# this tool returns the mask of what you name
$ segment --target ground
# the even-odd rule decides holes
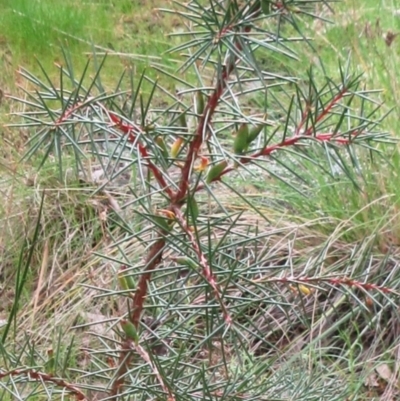
[[[227,287],[228,299],[242,329],[254,327],[253,337],[263,336],[263,340],[249,342],[247,351],[235,352],[235,343],[216,341],[194,355],[193,349],[200,338],[207,344],[213,330],[179,312],[178,324],[168,315],[157,330],[158,350],[177,349],[194,359],[207,360],[217,381],[224,382],[226,372],[246,382],[251,372],[251,386],[265,388],[264,393],[282,399],[340,399],[340,393],[352,400],[395,399],[399,396],[398,379],[398,319],[396,306],[400,274],[399,154],[397,144],[400,110],[398,104],[399,89],[400,1],[370,0],[345,0],[328,8],[317,8],[316,13],[333,22],[303,20],[303,29],[313,40],[314,52],[307,46],[299,47],[298,56],[305,70],[299,68],[299,61],[287,62],[277,56],[263,60],[265,68],[306,79],[309,64],[314,67],[317,83],[326,76],[339,78],[339,64],[349,63],[354,74],[362,74],[360,88],[378,92],[373,94],[379,107],[377,118],[384,119],[376,131],[389,133],[392,143],[375,144],[381,152],[371,157],[362,152],[362,173],[357,186],[346,175],[330,178],[306,160],[303,165],[305,185],[290,185],[293,176],[280,175],[280,180],[260,169],[256,175],[236,174],[227,180],[233,191],[217,184],[214,199],[205,194],[199,201],[202,213],[217,224],[212,241],[224,241],[224,233],[231,226],[227,214],[238,216],[235,247],[224,243],[215,266],[222,266],[226,256],[234,265],[238,260],[235,286]],[[34,130],[9,125],[1,127],[0,189],[4,198],[0,208],[0,331],[5,329],[14,304],[19,299],[16,322],[0,355],[0,366],[18,366],[18,355],[28,365],[50,373],[55,362],[58,376],[96,388],[103,388],[109,379],[105,360],[90,354],[94,348],[113,354],[116,333],[108,323],[126,312],[125,298],[114,298],[118,288],[116,260],[126,259],[133,264],[142,258],[152,233],[145,231],[140,241],[133,235],[128,237],[113,213],[113,205],[133,203],[133,193],[120,187],[93,193],[97,186],[92,181],[69,178],[68,172],[73,163],[66,159],[64,176],[59,180],[56,160],[49,160],[38,173],[41,155],[21,161]],[[0,17],[1,87],[0,123],[20,123],[20,117],[8,114],[23,112],[21,103],[13,101],[12,96],[21,97],[33,85],[23,78],[32,73],[58,80],[59,72],[55,65],[67,65],[59,46],[68,47],[71,61],[78,76],[90,58],[108,56],[103,71],[103,85],[110,91],[116,86],[120,72],[131,70],[136,78],[146,66],[150,79],[159,77],[167,90],[181,89],[167,76],[162,76],[160,69],[172,74],[183,57],[180,53],[167,53],[171,43],[179,44],[181,39],[165,35],[182,31],[182,19],[156,9],[171,6],[164,1],[117,2],[33,1],[0,0],[4,12]],[[204,304],[204,284],[198,276],[180,272],[175,276],[157,277],[149,316],[158,316],[157,307],[175,305],[173,296],[165,305],[167,292],[189,291],[192,305]],[[340,276],[343,280],[338,287],[333,281],[282,283],[270,272],[288,265],[293,274],[323,277]],[[2,395],[11,399],[27,399],[31,388],[16,387],[13,398],[6,390]],[[373,286],[347,289],[345,276]],[[142,222],[133,218],[129,221],[132,232],[143,229]],[[84,370],[98,372],[94,380],[80,379]],[[259,98],[249,98],[248,111],[259,108]],[[287,306],[269,304],[269,298],[285,300]],[[190,82],[195,82],[195,76],[189,71],[181,75]],[[226,357],[230,369],[224,369],[216,365]],[[155,107],[164,107],[166,99],[156,98]],[[198,384],[187,384],[182,372],[176,376],[192,389]],[[254,261],[262,258],[264,265],[260,269]],[[172,260],[166,260],[167,267],[175,266]],[[144,94],[150,91],[151,85],[146,83]],[[249,199],[256,207],[252,209],[246,203]],[[46,399],[33,393],[32,399]],[[228,273],[221,267],[220,278]],[[18,286],[25,274],[24,286]],[[6,388],[13,388],[5,378]],[[163,296],[155,288],[163,288]]]

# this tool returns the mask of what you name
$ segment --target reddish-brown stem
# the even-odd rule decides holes
[[[306,121],[309,111],[309,105],[307,104],[302,116],[301,120],[298,125],[294,130],[295,134],[291,137],[284,140],[276,144],[268,146],[253,154],[240,159],[240,164],[246,164],[262,156],[268,156],[275,151],[287,147],[295,145],[301,140],[306,138],[310,138],[313,132],[314,126],[311,126],[305,130],[303,134],[299,134]],[[349,134],[349,138],[338,137],[337,134],[326,133],[314,134],[313,139],[322,142],[335,142],[341,144],[349,144],[351,141],[350,137],[356,137],[361,132],[355,131]],[[333,98],[316,117],[315,124],[321,122],[331,111],[335,106],[345,95],[349,91],[345,86],[340,92],[333,97]],[[216,176],[213,181],[217,181],[221,179],[221,177],[234,170],[234,167],[226,167],[217,178]]]
[[[146,147],[139,142],[137,142],[137,145],[142,158],[146,161],[148,167],[153,174],[161,189],[165,191],[171,200],[173,198],[174,194],[172,190],[166,181],[162,173],[156,165],[151,161]],[[139,127],[132,124],[128,124],[111,112],[109,112],[109,116],[112,121],[122,132],[128,136],[128,142],[135,143],[138,134],[141,133],[141,129]]]
[[[152,362],[150,357],[149,355],[144,348],[139,345],[132,344],[135,349],[145,362],[149,365],[157,379],[161,387],[166,394],[168,394],[168,401],[175,401],[175,398],[170,389],[165,385],[164,381],[157,368]]]
[[[345,86],[331,101],[323,110],[317,117],[315,123],[320,122],[345,95],[348,90]],[[306,122],[310,112],[312,110],[311,105],[309,101],[307,101],[299,123],[294,131],[295,136],[300,136],[301,130]],[[310,126],[302,135],[308,136],[312,134],[313,126]]]
[[[366,283],[351,279],[347,277],[303,277],[283,276],[285,277],[261,278],[256,280],[253,282],[274,283],[278,282],[283,283],[290,283],[297,284],[295,283],[306,284],[315,284],[323,282],[328,283],[335,286],[339,286],[341,285],[349,287],[353,287],[363,289],[366,291],[377,291],[388,294],[392,294],[398,296],[400,296],[398,292],[388,287],[378,285],[370,283]]]
[[[152,246],[146,259],[147,263],[144,271],[140,277],[133,300],[133,311],[130,320],[135,326],[138,329],[145,299],[147,292],[148,283],[150,280],[152,273],[161,262],[163,249],[165,245],[165,240],[160,237]],[[129,339],[125,339],[122,345],[122,350],[120,351],[119,362],[119,366],[116,375],[116,379],[112,385],[111,394],[115,396],[119,393],[120,388],[124,382],[124,376],[128,369],[132,359],[132,352],[126,350],[130,348],[131,341]]]
[[[250,156],[250,160],[262,156],[269,156],[273,152],[279,149],[297,144],[300,140],[309,138],[311,136],[298,135],[287,139],[277,144],[269,146]],[[335,134],[329,134],[319,134],[315,135],[314,139],[321,142],[336,142],[340,144],[349,144],[351,139],[340,137],[335,137]],[[355,132],[348,135],[354,137],[359,134],[359,130]]]
[[[228,326],[232,324],[232,319],[228,311],[226,306],[223,301],[220,294],[220,290],[217,282],[209,264],[207,259],[200,248],[191,229],[189,227],[182,213],[182,212],[178,206],[174,206],[172,210],[175,214],[178,221],[188,237],[189,237],[192,247],[197,256],[200,265],[202,269],[202,273],[212,289],[215,297],[221,307],[225,322]]]
[[[88,99],[84,102],[78,102],[68,109],[59,117],[55,123],[56,126],[60,125],[66,121],[72,114],[80,108],[90,104],[92,100],[93,99]]]
[[[154,176],[161,188],[166,192],[170,199],[173,199],[174,193],[167,183],[161,172],[157,167],[150,159],[148,152],[145,146],[138,141],[137,145],[142,158],[146,161],[148,167]],[[107,113],[112,121],[118,129],[128,136],[128,142],[135,143],[137,136],[144,131],[138,126],[132,123],[128,123],[124,121],[111,111],[106,110]],[[85,106],[91,102],[91,98],[84,102],[80,102],[68,109],[59,117],[55,123],[55,126],[61,125],[73,113],[80,108]]]
[[[132,361],[133,356],[131,348],[131,340],[126,338],[122,343],[119,352],[119,362],[115,377],[116,377],[112,385],[110,392],[112,396],[116,396],[119,394],[120,390],[123,385],[125,381],[125,376]]]
[[[75,395],[77,400],[84,401],[88,399],[83,392],[82,392],[76,387],[73,384],[69,383],[62,379],[54,377],[52,375],[42,372],[37,371],[33,369],[15,369],[10,371],[0,371],[0,379],[9,376],[17,376],[26,375],[30,379],[32,379],[36,381],[49,382],[53,383],[58,386],[67,389],[71,393]]]
[[[222,70],[222,74],[218,78],[216,86],[213,92],[209,98],[199,122],[194,139],[190,143],[186,159],[182,169],[182,173],[178,191],[174,199],[174,204],[179,204],[186,195],[189,186],[190,174],[194,163],[198,156],[200,148],[204,140],[206,128],[211,120],[221,97],[227,85],[228,78],[234,69],[237,61],[237,56],[232,56],[228,63]],[[236,42],[235,45],[239,54],[242,50],[241,42]],[[247,33],[251,30],[250,26],[246,26],[243,33]]]
[[[336,95],[331,101],[321,112],[316,118],[315,123],[316,124],[323,120],[330,112],[337,103],[344,97],[348,90],[346,87],[343,87],[341,91],[338,93]],[[314,128],[312,125],[302,134],[305,136],[310,136],[312,133]]]
[[[147,257],[147,264],[144,271],[140,277],[138,285],[134,296],[133,305],[133,309],[131,317],[131,322],[138,328],[140,321],[141,314],[147,292],[148,282],[150,281],[152,273],[161,262],[162,258],[162,253],[165,245],[165,241],[162,237],[153,244],[151,248]]]
[[[295,129],[294,132],[295,135],[299,135],[302,128],[307,120],[311,108],[308,102],[306,102],[305,108],[302,114],[301,119],[299,123]]]
[[[148,353],[139,345],[134,344],[130,339],[125,339],[122,344],[122,348],[120,351],[120,360],[122,360],[118,368],[116,376],[117,378],[114,382],[110,393],[114,396],[118,395],[120,389],[124,382],[124,376],[127,371],[130,364],[133,358],[133,354],[132,351],[135,350],[140,357],[149,365],[156,377],[161,387],[166,394],[168,394],[168,401],[175,401],[175,398],[168,387],[165,384],[162,377],[159,372],[156,366],[152,362],[150,357]]]
[[[268,156],[275,151],[287,147],[292,146],[296,144],[301,140],[306,139],[311,137],[309,136],[307,137],[303,135],[298,135],[287,139],[277,144],[269,146],[253,154],[246,157],[241,158],[240,161],[241,164],[246,164],[259,158],[262,156]],[[322,142],[335,142],[341,144],[350,144],[353,139],[361,133],[359,131],[355,131],[349,134],[350,138],[336,137],[335,134],[326,133],[314,135],[313,139]],[[220,175],[212,181],[219,181],[222,177],[235,169],[234,167],[230,166],[223,170]],[[203,188],[203,186],[199,186],[196,190],[199,190]]]

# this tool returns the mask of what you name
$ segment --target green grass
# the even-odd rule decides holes
[[[105,5],[100,3],[85,3],[58,1],[51,2],[19,0],[15,1],[2,1],[3,11],[0,22],[12,49],[18,50],[20,54],[25,53],[25,57],[29,57],[33,54],[55,54],[54,45],[67,41],[76,46],[82,40],[106,43],[114,38],[112,22],[109,17],[109,11]]]
[[[145,6],[140,2],[122,1],[114,3],[102,0],[83,2],[74,0],[64,1],[58,0],[52,1],[0,0],[2,11],[0,18],[0,26],[2,30],[0,37],[0,49],[5,67],[11,66],[6,74],[2,74],[3,85],[5,89],[14,88],[15,80],[14,70],[20,65],[32,71],[39,72],[38,59],[48,73],[58,74],[53,63],[60,63],[63,57],[60,47],[67,47],[76,70],[83,68],[89,55],[95,50],[99,57],[108,53],[108,71],[121,71],[128,66],[140,71],[151,62],[169,68],[175,67],[176,63],[172,57],[164,54],[172,42],[165,36],[165,32],[169,32],[174,20],[167,15],[162,15],[156,11],[156,6],[163,6],[165,2],[158,0],[147,1]],[[110,85],[114,84],[113,74],[110,74]]]

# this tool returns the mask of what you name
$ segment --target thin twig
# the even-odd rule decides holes
[[[43,372],[37,371],[33,369],[28,368],[26,369],[16,369],[8,371],[0,371],[0,379],[4,378],[8,376],[17,376],[26,375],[29,379],[33,379],[35,381],[49,382],[53,383],[58,386],[67,389],[71,393],[75,395],[78,401],[84,401],[88,400],[84,393],[79,390],[76,386],[60,378],[57,378],[49,374]]]
[[[263,156],[269,156],[274,152],[287,147],[295,145],[302,140],[311,138],[317,141],[322,142],[330,142],[337,143],[341,145],[349,145],[360,133],[359,129],[354,131],[347,134],[350,137],[348,138],[341,137],[336,134],[326,133],[321,134],[317,134],[313,137],[301,135],[297,135],[287,139],[277,144],[271,145],[264,148],[251,155],[244,157],[240,158],[240,164],[247,164]],[[212,180],[213,182],[218,181],[224,176],[236,168],[232,166],[229,166],[222,171],[220,175],[216,177]],[[204,188],[204,186],[199,186],[195,189],[198,191]]]
[[[137,135],[141,134],[142,132],[141,128],[131,123],[128,123],[124,121],[112,112],[109,112],[110,119],[122,132],[128,136],[128,141],[132,143],[137,143],[138,148],[142,158],[146,161],[148,167],[151,171],[163,191],[165,191],[171,200],[173,198],[174,194],[172,190],[165,180],[164,176],[158,167],[150,160],[150,156],[145,146],[138,141],[136,141]]]
[[[170,389],[165,385],[164,381],[157,368],[152,362],[150,357],[149,355],[144,348],[139,345],[132,343],[132,345],[145,362],[149,365],[157,379],[160,385],[164,392],[168,394],[168,401],[175,401],[175,398]]]
[[[221,75],[217,79],[216,86],[212,94],[209,98],[199,122],[194,139],[190,143],[185,162],[182,171],[181,179],[179,185],[179,189],[174,199],[174,204],[179,204],[186,195],[189,185],[191,172],[193,168],[193,165],[197,158],[205,137],[205,132],[206,128],[210,122],[222,95],[227,85],[228,78],[233,71],[238,60],[236,55],[229,58],[228,65],[223,67]],[[238,40],[235,44],[238,54],[243,50],[241,44]],[[249,25],[244,28],[243,34],[246,34],[250,32],[251,28]]]
[[[348,287],[360,288],[366,291],[376,291],[387,294],[392,294],[400,297],[400,293],[391,288],[371,283],[367,283],[356,280],[346,277],[336,277],[338,276],[330,277],[303,277],[285,276],[283,277],[261,278],[253,280],[253,282],[274,283],[280,282],[281,283],[289,283],[294,284],[298,283],[303,284],[315,284],[324,282],[336,286],[342,285]]]
[[[189,227],[184,217],[180,208],[175,206],[172,210],[175,214],[178,221],[185,232],[189,238],[193,249],[196,254],[204,276],[207,281],[212,288],[215,296],[221,307],[224,317],[225,322],[229,327],[232,323],[232,319],[225,304],[224,303],[221,297],[220,290],[217,282],[206,257],[200,248],[195,238],[193,233]]]

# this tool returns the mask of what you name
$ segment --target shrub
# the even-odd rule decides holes
[[[395,290],[380,282],[364,281],[365,264],[357,263],[370,251],[369,243],[349,252],[338,243],[322,242],[307,231],[312,225],[273,225],[264,206],[246,195],[242,181],[270,175],[298,189],[304,196],[311,196],[307,186],[310,166],[318,167],[328,180],[345,175],[357,188],[362,180],[361,163],[368,163],[368,154],[374,151],[373,143],[388,140],[379,130],[375,94],[361,88],[360,77],[352,75],[348,65],[339,65],[337,78],[325,77],[320,71],[309,69],[306,81],[278,71],[285,61],[296,63],[296,49],[313,44],[301,34],[304,19],[316,19],[315,8],[319,2],[327,7],[326,1],[199,1],[177,4],[174,12],[189,30],[179,34],[183,40],[171,51],[187,53],[175,76],[155,66],[160,78],[155,80],[143,73],[139,78],[128,68],[110,93],[100,80],[103,67],[94,54],[95,75],[89,78],[90,61],[80,77],[66,58],[56,85],[45,70],[41,79],[23,69],[20,74],[36,88],[23,99],[14,99],[25,104],[21,125],[33,132],[26,158],[40,161],[40,167],[56,164],[62,182],[68,174],[84,184],[98,184],[95,193],[103,196],[102,218],[110,244],[104,244],[102,274],[112,276],[111,288],[96,288],[98,298],[116,305],[105,312],[107,329],[94,333],[93,343],[77,354],[91,359],[86,372],[66,368],[69,363],[61,336],[57,350],[48,355],[46,364],[34,358],[22,369],[19,361],[26,360],[26,348],[7,353],[7,343],[13,320],[18,327],[18,291],[12,313],[3,334],[3,353],[7,361],[0,377],[7,377],[13,385],[30,380],[44,384],[38,395],[71,392],[79,399],[104,396],[110,399],[160,400],[345,399],[350,391],[341,372],[351,339],[342,334],[346,324],[368,327],[372,324],[371,307],[379,304],[383,311],[392,307]],[[19,289],[23,286],[29,258],[20,264]],[[238,209],[227,206],[226,199],[239,201]],[[376,277],[384,266],[374,261]],[[335,382],[327,365],[336,367]],[[187,81],[182,74],[192,69],[193,73]],[[76,327],[85,328],[88,324],[75,322]],[[288,237],[287,245],[282,246],[282,238]],[[366,329],[358,338],[371,333]],[[316,342],[320,348],[312,355]],[[96,394],[86,395],[85,388]]]

